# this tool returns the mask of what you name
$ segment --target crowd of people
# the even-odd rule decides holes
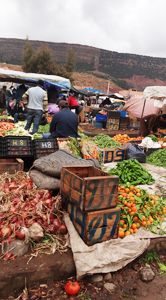
[[[66,136],[77,137],[78,135],[78,121],[84,122],[84,111],[83,106],[79,104],[75,97],[70,93],[68,97],[63,95],[59,97],[59,93],[55,92],[55,88],[51,87],[46,90],[44,88],[44,82],[40,79],[34,87],[28,87],[23,84],[19,85],[16,90],[12,85],[8,90],[6,85],[0,91],[0,113],[6,110],[6,114],[11,115],[14,119],[14,123],[16,123],[20,120],[27,120],[26,124],[24,129],[30,131],[31,126],[33,123],[33,128],[31,132],[28,132],[32,135],[37,132],[39,127],[42,123],[43,117],[47,123],[48,110],[48,105],[50,104],[58,107],[57,113],[53,117],[52,121],[50,125],[50,132],[46,137],[68,137]]]

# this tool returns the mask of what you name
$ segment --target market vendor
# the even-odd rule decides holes
[[[22,100],[20,100],[14,107],[13,115],[14,119],[14,123],[17,123],[19,119],[20,120],[27,120],[27,111],[24,105]]]
[[[71,109],[75,109],[75,111],[78,116],[79,123],[80,122],[84,122],[84,110],[82,105],[79,105],[75,97],[71,95],[73,94],[69,93],[69,95],[68,100],[67,100],[69,104],[69,108]]]
[[[43,138],[63,138],[72,137],[76,138],[79,137],[78,134],[78,118],[76,114],[71,111],[70,111],[68,102],[64,100],[60,100],[58,104],[59,108],[59,112],[55,113],[52,119],[50,126],[50,133],[45,133],[43,136]]]
[[[141,119],[140,126],[139,135],[145,137],[156,132],[157,132],[157,128],[159,128],[162,124],[166,124],[166,114],[159,115],[153,114],[146,116]]]

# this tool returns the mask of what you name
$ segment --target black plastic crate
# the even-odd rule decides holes
[[[33,147],[34,155],[35,159],[45,156],[49,155],[49,154],[53,153],[59,149],[58,147],[57,140],[56,138],[49,138],[45,139],[39,139],[33,140]]]
[[[120,124],[129,124],[129,118],[127,117],[120,117]]]
[[[29,156],[33,156],[33,150],[31,137],[27,136],[7,136],[5,137],[4,138],[4,151],[3,156],[6,157],[18,157]]]
[[[162,148],[146,148],[144,149],[146,156],[148,156],[154,152],[158,150],[162,150]]]
[[[0,137],[0,157],[3,157],[4,149],[4,139],[1,135]]]
[[[107,110],[107,119],[120,119],[121,113],[116,111]]]

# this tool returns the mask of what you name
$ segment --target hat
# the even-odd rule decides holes
[[[69,103],[68,102],[64,100],[60,100],[58,103],[58,107],[63,107],[61,108],[68,107],[69,107]]]
[[[44,81],[42,80],[38,80],[37,85],[42,86],[44,86]]]
[[[162,114],[161,117],[166,120],[166,114]]]

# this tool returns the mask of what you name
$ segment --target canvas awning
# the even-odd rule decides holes
[[[154,100],[154,106],[160,108],[165,104],[166,104],[166,86],[150,86],[145,88],[143,94],[143,98],[145,99],[149,98],[149,99],[153,98]]]
[[[69,90],[70,90],[70,80],[59,76],[53,75],[49,75],[33,73],[27,73],[19,71],[9,70],[5,70],[0,68],[0,81],[5,82],[11,82],[20,83],[31,84],[36,83],[39,79],[44,81],[44,88],[48,88],[51,85],[55,85],[58,90],[64,89]]]

